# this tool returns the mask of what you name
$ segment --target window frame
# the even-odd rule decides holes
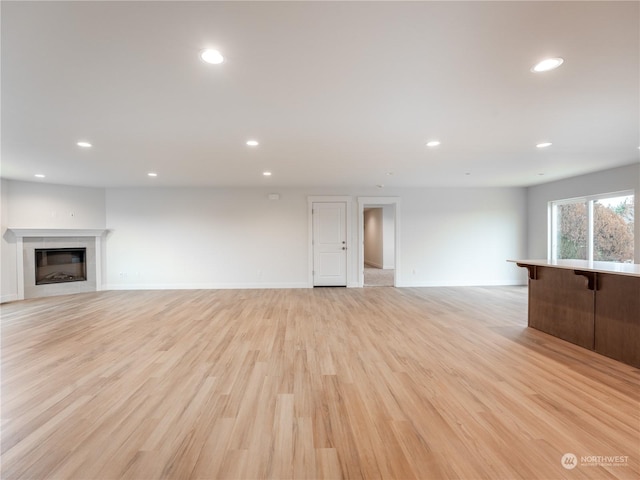
[[[557,206],[578,203],[586,203],[587,209],[587,261],[594,262],[594,247],[595,243],[594,236],[594,206],[596,201],[603,199],[627,196],[634,196],[634,205],[636,201],[634,189],[599,194],[575,197],[557,200],[548,201],[548,231],[547,259],[553,262],[557,261],[557,236],[556,232],[557,220]],[[634,257],[637,255],[634,247]]]

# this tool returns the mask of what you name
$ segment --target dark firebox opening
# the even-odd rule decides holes
[[[86,272],[86,248],[59,248],[55,249],[35,249],[35,275],[36,285],[82,281],[87,281]]]

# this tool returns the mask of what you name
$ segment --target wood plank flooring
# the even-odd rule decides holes
[[[2,350],[2,479],[319,479],[356,478],[435,479],[640,479],[640,370],[526,327],[527,287],[472,288],[414,288],[100,292],[11,303],[1,306]],[[565,453],[575,453],[577,466],[569,471],[560,462]],[[596,457],[617,456],[616,461]]]

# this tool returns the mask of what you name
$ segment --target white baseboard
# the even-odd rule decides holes
[[[8,295],[0,296],[0,303],[5,303],[9,302],[16,301],[19,299],[18,294],[10,294]]]
[[[384,267],[382,265],[375,262],[366,261],[366,259],[364,262],[365,266],[368,266],[381,269]]]
[[[104,284],[101,290],[193,290],[226,289],[288,289],[309,288],[308,284],[304,282],[295,282],[293,283],[206,283],[184,284]]]
[[[528,285],[518,282],[492,282],[483,284],[475,283],[449,282],[451,283],[443,282],[400,282],[395,286],[404,288],[425,287],[479,287],[522,286],[526,286]]]

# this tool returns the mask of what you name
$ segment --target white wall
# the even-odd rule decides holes
[[[395,222],[394,205],[386,205],[382,207],[382,215],[383,229],[382,233],[383,253],[383,269],[395,269]]]
[[[366,264],[379,268],[386,269],[395,269],[395,217],[393,205],[385,205],[380,207],[373,207],[367,208],[364,212],[364,260]]]
[[[351,246],[356,247],[359,223],[356,198],[360,196],[381,196],[378,189],[299,189],[133,188],[91,189],[5,181],[2,190],[3,225],[26,228],[108,228],[109,232],[104,242],[105,268],[104,289],[302,287],[308,286],[308,236],[307,197],[318,195],[347,195],[353,197]],[[398,286],[523,284],[526,280],[522,271],[505,260],[526,257],[526,192],[524,188],[472,189],[385,189],[385,195],[401,198],[399,245]],[[16,291],[15,285],[4,288],[14,275],[10,265],[5,267],[5,249],[3,244],[3,295]],[[353,255],[349,268],[350,284],[357,282],[357,255]],[[273,192],[281,193],[280,201],[269,201],[266,195]],[[8,223],[4,214],[8,209]]]
[[[104,229],[106,216],[105,199],[105,190],[100,188],[73,187],[30,182],[9,181],[3,179],[1,188],[2,212],[2,241],[1,245],[2,271],[2,280],[0,301],[16,300],[18,293],[16,263],[16,239],[6,228],[49,228]]]
[[[528,209],[527,213],[528,221],[528,241],[529,247],[528,258],[547,259],[548,229],[548,202],[556,200],[614,192],[633,189],[635,193],[635,211],[640,213],[640,163],[562,180],[528,188]],[[640,222],[635,221],[635,240],[634,250],[635,256],[635,263],[640,263]]]
[[[400,249],[402,253],[398,270],[402,273],[397,286],[478,285],[526,284],[526,278],[519,268],[505,260],[521,258],[526,252],[526,196],[523,188],[503,188],[487,189],[477,188],[441,189],[404,190],[402,196]]]
[[[353,197],[351,246],[356,246],[359,219],[355,199],[359,196],[381,196],[379,189],[335,188],[294,189],[138,188],[108,189],[73,187],[2,180],[0,190],[2,238],[1,245],[1,301],[8,301],[16,296],[15,242],[5,228],[107,228],[111,230],[104,243],[106,263],[103,281],[106,288],[283,287],[308,287],[308,234],[307,197],[311,195],[347,195]],[[547,258],[547,205],[550,200],[632,189],[636,190],[636,209],[640,208],[640,164],[627,166],[528,188],[431,188],[385,189],[384,195],[401,198],[399,242],[398,286],[523,284],[526,280],[524,272],[505,260],[511,258]],[[348,275],[354,280],[357,276],[357,255],[353,255]],[[640,254],[640,224],[636,223],[636,263]],[[280,201],[268,201],[267,193],[281,192]]]
[[[271,201],[266,197],[271,190],[255,189],[167,188],[129,189],[107,189],[107,227],[110,231],[107,238],[107,288],[252,288],[264,286],[273,287],[307,287],[307,197],[300,192],[283,192],[278,201]]]
[[[17,269],[16,260],[17,256],[16,251],[15,240],[9,232],[7,232],[9,217],[9,181],[2,179],[0,183],[0,230],[2,237],[0,245],[0,269],[1,273],[0,280],[0,303],[18,299],[18,293],[16,281],[17,275]]]
[[[369,195],[373,192],[356,189],[345,191],[326,190],[276,189],[281,195],[281,201],[269,201],[266,196],[274,189],[212,189],[161,188],[157,189],[107,189],[107,196],[107,284],[108,288],[302,287],[308,285],[308,246],[306,198],[310,195]],[[403,266],[399,286],[524,284],[524,274],[515,266],[506,262],[507,258],[522,258],[526,254],[525,222],[526,198],[524,188],[507,189],[398,189],[388,194],[402,197],[401,245]],[[353,202],[352,246],[357,238],[357,204]],[[355,280],[357,255],[353,255],[349,275]]]
[[[382,208],[372,208],[364,210],[364,263],[379,268],[383,268],[384,261],[383,252],[383,231],[384,229]]]
[[[276,189],[154,188],[107,189],[72,187],[2,180],[0,190],[2,238],[1,245],[1,301],[11,300],[17,293],[15,262],[15,242],[5,228],[107,228],[112,230],[104,244],[106,261],[105,288],[282,287],[308,286],[308,238],[307,195],[381,196],[379,189]],[[526,279],[522,270],[505,261],[510,258],[547,258],[547,203],[552,200],[632,189],[636,190],[636,209],[640,209],[640,164],[627,166],[528,188],[464,188],[385,189],[385,195],[401,198],[399,246],[401,264],[397,265],[399,286],[523,284]],[[358,227],[357,204],[353,201],[352,247],[356,246]],[[357,276],[357,255],[353,255],[348,275],[353,279]],[[640,254],[640,224],[636,222],[636,263]],[[281,201],[269,201],[266,195],[274,191],[281,193]]]
[[[8,211],[10,227],[21,228],[55,228],[98,229],[105,228],[106,211],[105,206],[105,190],[101,188],[76,187],[46,184],[31,182],[8,181],[10,199]]]

